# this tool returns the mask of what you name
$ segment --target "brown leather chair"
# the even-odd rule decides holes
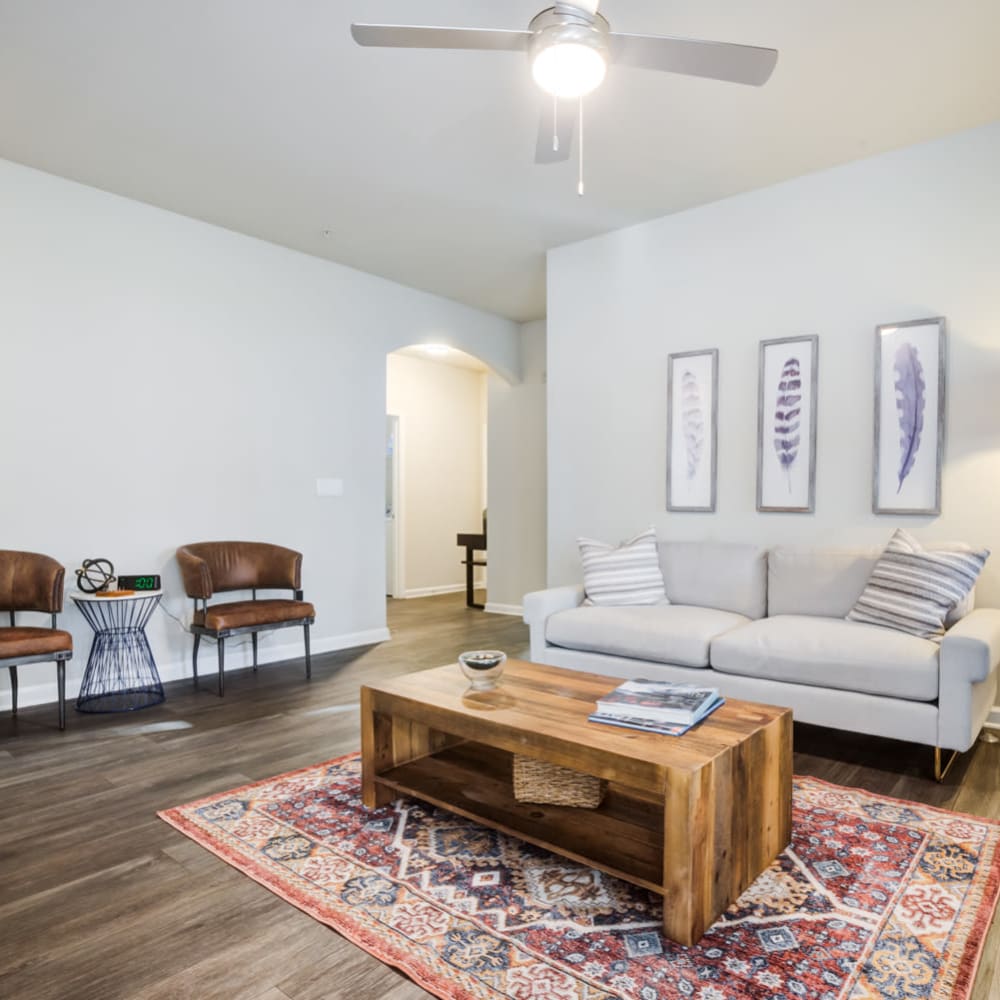
[[[66,722],[65,699],[65,662],[72,658],[73,642],[71,633],[56,628],[56,615],[62,611],[63,599],[64,567],[55,560],[45,555],[20,551],[0,550],[0,610],[9,612],[10,627],[0,627],[0,667],[8,666],[10,675],[13,715],[17,715],[18,676],[16,667],[39,662],[55,662],[57,667],[59,728],[64,731]],[[38,612],[51,614],[51,627],[23,626],[16,625],[16,612]]]
[[[190,630],[194,636],[193,662],[194,684],[198,684],[198,653],[201,636],[208,636],[217,640],[218,656],[218,695],[224,696],[224,665],[225,639],[230,636],[251,633],[254,671],[258,668],[258,632],[294,626],[303,626],[307,680],[311,677],[310,627],[314,622],[315,612],[312,604],[304,601],[301,586],[302,554],[280,546],[263,543],[230,541],[194,543],[180,547],[176,553],[187,595],[194,600],[195,610]],[[214,604],[208,603],[218,592],[251,591],[253,599]],[[294,599],[256,599],[258,590],[291,589]]]

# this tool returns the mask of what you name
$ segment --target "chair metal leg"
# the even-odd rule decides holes
[[[936,746],[934,749],[935,753],[934,758],[934,773],[936,782],[942,782],[946,776],[959,755],[959,751],[953,750],[943,768],[942,767],[942,757],[941,748]]]
[[[12,712],[13,716],[17,716],[18,683],[17,666],[12,664],[9,668],[12,700]]]
[[[252,643],[253,665],[253,671],[258,672],[258,633],[256,632],[251,633]]]
[[[65,730],[66,726],[65,682],[65,661],[60,659],[57,663],[58,704],[59,730]]]
[[[311,662],[310,639],[310,627],[307,623],[304,627],[305,661],[306,659],[306,676],[307,680],[311,679]]]
[[[193,655],[192,663],[193,667],[193,686],[196,691],[198,687],[198,655],[201,636],[198,632],[194,634]]]
[[[224,697],[224,654],[225,656],[224,638],[220,635],[217,640],[218,654],[218,693],[219,697]]]

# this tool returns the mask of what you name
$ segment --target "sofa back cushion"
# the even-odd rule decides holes
[[[660,541],[659,556],[667,597],[671,603],[720,609],[758,620],[767,614],[767,550],[751,544],[712,542]]]
[[[769,550],[767,562],[767,615],[809,615],[845,618],[860,597],[882,552],[882,547],[848,548],[793,546],[778,546]],[[974,605],[974,591],[949,614],[945,624],[949,626],[969,612]],[[932,543],[927,549],[936,549]]]
[[[881,548],[831,548],[796,546],[777,546],[768,552],[768,615],[809,615],[844,618],[857,602],[881,553]]]

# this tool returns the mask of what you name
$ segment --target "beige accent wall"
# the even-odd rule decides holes
[[[402,577],[405,596],[414,597],[464,588],[463,550],[456,546],[456,533],[481,531],[485,469],[483,421],[486,413],[486,374],[444,363],[391,353],[387,360],[387,412],[399,417],[400,490],[398,509],[402,539]]]

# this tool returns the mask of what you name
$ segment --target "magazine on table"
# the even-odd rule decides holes
[[[657,723],[692,725],[717,708],[722,702],[718,689],[663,681],[636,679],[624,683],[597,701],[595,714],[621,718],[642,719]]]
[[[646,719],[606,715],[594,713],[587,717],[589,721],[618,727],[627,728],[661,735],[680,736],[693,727],[687,724],[674,724],[654,722]]]

